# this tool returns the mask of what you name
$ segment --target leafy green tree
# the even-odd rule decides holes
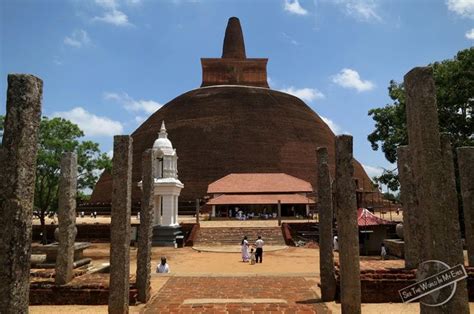
[[[85,135],[78,126],[67,120],[60,118],[51,118],[43,117],[40,124],[36,175],[34,205],[39,217],[43,230],[43,243],[46,243],[46,236],[45,219],[47,212],[56,212],[58,204],[58,189],[61,157],[64,152],[68,152],[75,151],[78,156],[78,196],[84,196],[83,190],[92,189],[97,181],[102,169],[111,169],[111,160],[105,153],[101,153],[98,144],[91,141],[79,141]],[[0,122],[4,121],[4,117],[0,115]],[[3,124],[0,124],[0,130],[3,130]]]
[[[474,121],[472,116],[474,103],[474,48],[459,51],[455,58],[431,64],[435,81],[440,130],[449,134],[453,148],[474,145]],[[384,107],[371,109],[368,114],[375,120],[375,130],[367,136],[373,150],[381,149],[388,161],[394,164],[397,159],[396,150],[399,145],[406,145],[408,141],[405,108],[405,93],[403,84],[391,80],[388,89],[388,93],[393,102]],[[399,189],[398,177],[395,169],[385,171],[376,181],[386,184],[393,190]]]

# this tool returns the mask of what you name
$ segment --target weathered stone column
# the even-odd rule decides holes
[[[108,307],[109,313],[128,313],[129,307],[129,291],[130,257],[130,235],[131,227],[130,223],[131,209],[132,158],[132,137],[123,135],[114,137],[114,144],[113,167],[112,171],[113,183],[111,217],[111,237],[110,260],[109,302]]]
[[[414,183],[417,188],[420,217],[423,217],[422,226],[422,233],[424,237],[423,246],[419,248],[422,260],[439,260],[453,266],[459,263],[463,263],[463,255],[460,238],[459,220],[457,210],[457,199],[454,180],[454,172],[451,148],[448,142],[440,140],[435,86],[431,67],[422,67],[413,69],[405,75],[404,82],[406,97],[407,124],[410,152],[412,160]],[[466,285],[466,281],[460,281],[452,299],[442,306],[436,307],[429,307],[420,303],[421,313],[469,313]],[[439,292],[444,295],[443,290]]]
[[[465,236],[468,253],[469,266],[474,266],[474,165],[474,147],[459,147],[457,150],[458,166],[460,175],[461,191],[462,195],[465,229]]]
[[[55,282],[59,285],[64,285],[73,279],[74,245],[76,234],[76,205],[77,183],[77,154],[72,152],[67,152],[63,154],[61,161],[61,171],[59,183],[58,222],[59,233],[58,242],[58,252],[56,260],[56,269]]]
[[[154,179],[153,174],[156,172],[153,153],[153,149],[148,149],[143,153],[142,160],[142,193],[140,225],[138,232],[137,270],[136,277],[136,282],[138,293],[138,300],[143,303],[146,303],[150,297],[151,255],[154,213]]]
[[[198,199],[196,199],[196,223],[198,224],[200,223],[199,219],[200,211],[200,200]]]
[[[356,192],[353,176],[354,171],[352,162],[353,158],[352,151],[352,136],[344,135],[336,136],[336,207],[338,234],[340,274],[341,280],[341,305],[342,313],[361,313],[361,289],[360,276],[358,230]]]
[[[404,245],[405,267],[411,269],[417,268],[421,261],[420,253],[420,249],[423,244],[421,239],[424,239],[423,233],[423,219],[420,215],[416,190],[416,186],[414,182],[410,150],[408,146],[400,146],[397,150],[397,158],[398,172],[401,186],[400,191],[401,199],[403,206],[403,225]]]
[[[8,79],[7,104],[2,147],[0,151],[0,279],[0,313],[28,313],[29,297],[29,284],[32,226],[32,217],[36,169],[37,144],[41,113],[42,90],[43,84],[42,80],[32,75],[16,74],[9,74]]]
[[[328,163],[328,152],[326,147],[320,147],[317,149],[318,171],[318,201],[319,223],[319,228],[320,264],[320,269],[321,287],[322,299],[324,302],[333,301],[335,297],[336,289],[336,283],[334,267],[333,244],[333,215],[332,192],[332,186]]]
[[[281,202],[282,201],[278,200],[277,209],[278,222],[278,226],[281,226]]]

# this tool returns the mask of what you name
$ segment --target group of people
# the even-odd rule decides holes
[[[259,236],[251,248],[250,247],[247,236],[244,236],[244,237],[241,242],[241,246],[242,260],[243,262],[247,262],[250,261],[250,264],[253,265],[256,263],[262,263],[263,259],[263,250],[264,242],[261,237],[262,236]],[[250,249],[250,253],[249,251],[249,247]]]

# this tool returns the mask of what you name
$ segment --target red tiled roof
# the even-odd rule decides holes
[[[358,226],[361,227],[369,226],[384,225],[392,224],[392,222],[386,220],[378,217],[371,213],[368,209],[364,208],[359,208],[358,211]]]
[[[286,174],[284,173],[232,173],[208,185],[208,193],[272,193],[295,192],[313,192],[312,185],[308,182]]]
[[[208,201],[207,205],[219,205],[240,204],[244,205],[253,204],[259,204],[266,205],[277,204],[279,199],[282,204],[314,204],[315,202],[305,196],[297,194],[237,194],[235,195],[221,195],[212,199]]]

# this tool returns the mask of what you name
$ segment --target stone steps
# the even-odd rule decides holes
[[[266,245],[286,245],[280,227],[242,227],[240,228],[200,228],[195,245],[206,246],[211,245],[233,245],[240,244],[244,236],[247,236],[249,243],[252,244],[256,241],[259,234],[265,242]]]

